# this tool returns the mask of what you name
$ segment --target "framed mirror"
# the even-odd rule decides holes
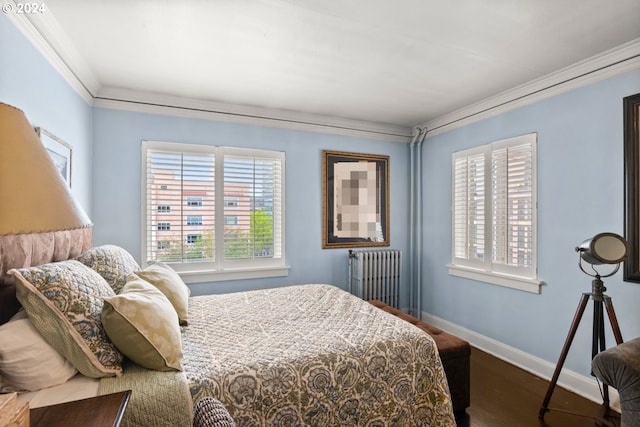
[[[625,180],[625,237],[629,245],[629,255],[624,264],[624,280],[627,281],[640,283],[640,133],[639,129],[640,117],[640,93],[623,98],[624,107],[623,111],[624,119],[624,158]]]

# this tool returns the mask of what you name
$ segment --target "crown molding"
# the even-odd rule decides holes
[[[547,98],[633,70],[640,69],[640,37],[622,45],[544,76],[471,105],[422,124],[421,126],[429,129],[429,137],[455,129]]]
[[[52,65],[55,69],[88,104],[99,107],[168,115],[264,126],[377,139],[389,141],[407,143],[411,139],[412,129],[408,127],[339,118],[335,117],[298,112],[230,104],[112,88],[103,88],[97,78],[51,12],[43,14],[6,14],[12,22]],[[3,3],[16,4],[11,0],[4,0]]]
[[[90,105],[99,107],[229,122],[369,138],[409,143],[415,130],[408,127],[340,118],[300,112],[230,104],[127,90],[103,87],[50,11],[45,14],[7,14],[8,18],[34,45],[78,94]],[[640,69],[640,38],[603,53],[435,119],[418,125],[429,130],[429,137],[545,99],[573,89],[633,70]],[[14,0],[3,0],[3,3],[15,4]]]
[[[93,97],[92,88],[87,86],[99,87],[97,80],[91,75],[90,71],[81,77],[76,74],[76,68],[80,69],[79,63],[83,63],[86,70],[88,70],[88,66],[84,62],[75,49],[67,47],[64,51],[65,55],[63,55],[52,46],[49,41],[53,33],[62,33],[56,20],[51,15],[50,10],[48,13],[42,14],[30,14],[32,15],[12,13],[6,14],[9,19],[18,29],[35,47],[72,88],[87,104],[92,105]],[[74,50],[76,59],[72,62],[69,61],[68,56],[73,55]],[[12,4],[15,8],[15,2],[11,0],[2,2]],[[43,28],[49,28],[48,32],[44,32]]]
[[[65,64],[74,76],[93,98],[100,89],[101,85],[97,78],[84,58],[76,48],[75,45],[64,30],[60,25],[52,12],[48,9],[47,13],[26,15],[28,19],[51,47],[55,53]]]
[[[412,128],[406,127],[348,119],[301,112],[223,103],[214,101],[202,100],[125,89],[109,88],[103,88],[95,98],[93,103],[95,107],[192,118],[289,129],[377,139],[394,142],[409,143],[412,133]]]

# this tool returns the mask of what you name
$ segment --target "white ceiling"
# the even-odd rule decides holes
[[[629,42],[640,38],[640,0],[279,0],[46,0],[46,16],[29,18],[94,98],[126,97],[147,93],[250,107],[265,111],[285,110],[408,127],[424,123]]]

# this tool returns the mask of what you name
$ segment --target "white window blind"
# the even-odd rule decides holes
[[[179,272],[221,272],[251,270],[284,266],[284,153],[280,152],[147,141],[143,141],[143,259],[146,263],[160,261],[169,263]],[[238,218],[233,222],[225,220],[230,214]],[[168,210],[164,208],[159,210],[158,206],[170,206]]]
[[[536,134],[529,134],[459,152],[453,154],[453,193],[452,220],[453,224],[452,265],[471,268],[494,273],[531,279],[536,278]]]
[[[224,221],[224,251],[225,259],[237,259],[278,258],[282,256],[282,243],[280,239],[274,239],[274,233],[279,233],[281,224],[281,210],[273,208],[282,204],[282,195],[279,190],[282,186],[282,177],[281,162],[277,159],[231,155],[224,155],[224,187],[225,209],[236,217],[235,224],[230,221]]]
[[[483,262],[485,250],[485,195],[486,191],[485,184],[485,155],[473,153],[466,157],[460,157],[455,160],[454,187],[455,206],[454,225],[455,229],[454,238],[454,245],[456,257]]]
[[[536,273],[532,270],[534,259],[533,255],[534,241],[534,223],[532,153],[532,147],[530,143],[493,150],[492,155],[492,222],[492,261],[495,265],[504,266],[507,273],[511,267],[526,271],[530,277]]]
[[[145,261],[161,261],[169,263],[208,262],[215,260],[214,236],[213,231],[215,223],[215,153],[197,153],[159,147],[146,149],[146,206],[145,227],[147,231],[145,244],[146,252]],[[201,225],[192,225],[194,216],[202,218]],[[158,206],[169,206],[162,215],[158,215]],[[161,229],[155,225],[164,223],[170,226]],[[187,238],[195,235],[201,235],[201,239]],[[202,203],[193,204],[194,198]],[[161,245],[157,242],[166,242]]]

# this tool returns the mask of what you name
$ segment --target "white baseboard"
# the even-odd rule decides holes
[[[495,340],[422,311],[422,320],[450,333],[466,340],[473,346],[525,370],[546,380],[551,380],[556,365],[547,361]],[[579,374],[565,368],[560,374],[557,385],[601,405],[602,399],[599,386],[595,378]],[[620,412],[619,396],[617,391],[609,386],[610,404],[611,408]]]

